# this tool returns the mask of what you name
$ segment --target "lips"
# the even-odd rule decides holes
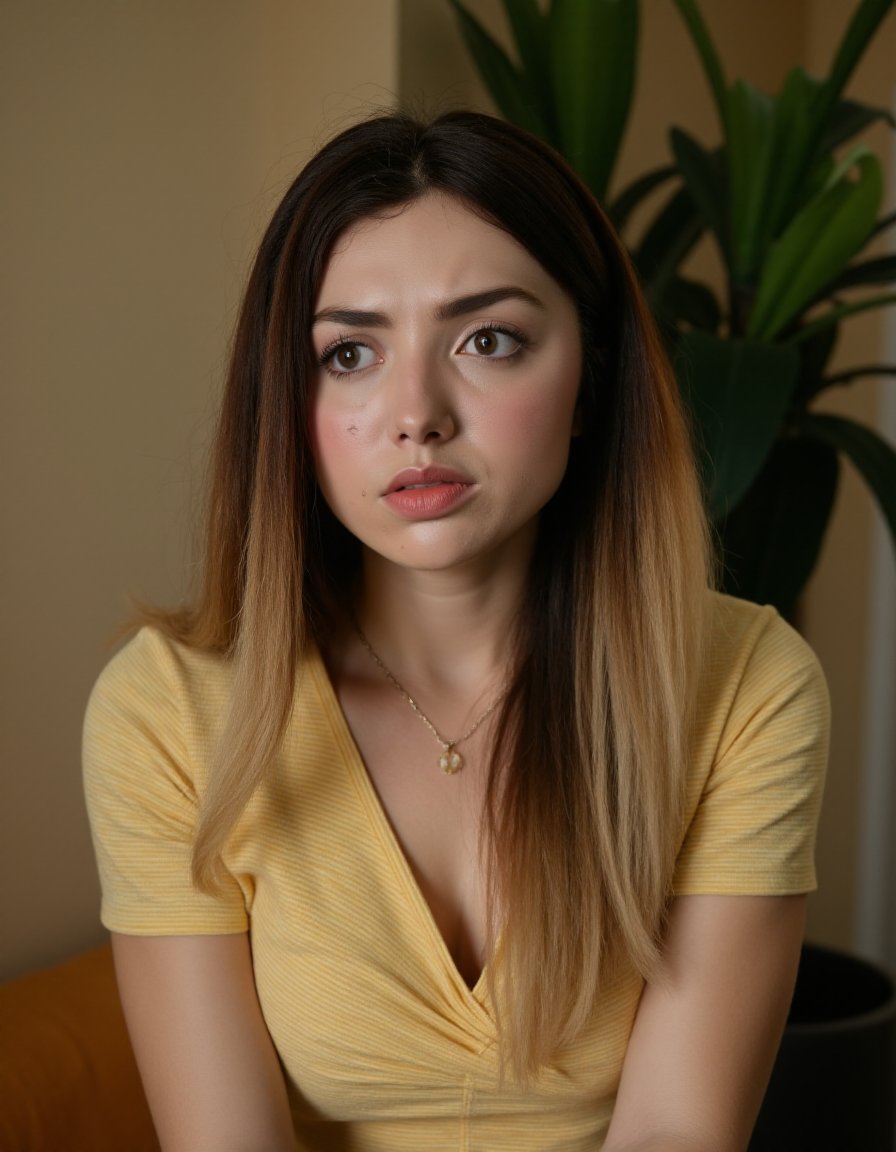
[[[402,470],[393,477],[381,498],[398,517],[407,520],[426,520],[437,519],[449,514],[472,499],[476,491],[476,484],[468,475],[454,469],[432,466],[424,468],[411,468]]]
[[[470,477],[456,470],[435,466],[430,466],[422,469],[412,468],[404,469],[395,475],[390,482],[383,495],[387,496],[393,493],[408,490],[420,490],[441,485],[461,485],[468,486],[474,483]]]

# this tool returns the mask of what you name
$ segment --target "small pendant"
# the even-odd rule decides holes
[[[439,760],[439,766],[445,774],[452,775],[458,772],[463,767],[463,758],[450,744],[441,754]]]

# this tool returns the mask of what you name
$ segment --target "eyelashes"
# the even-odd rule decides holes
[[[513,326],[501,323],[481,326],[462,342],[460,347],[463,355],[471,355],[483,359],[491,359],[507,362],[530,346],[523,332]],[[473,352],[462,351],[477,340],[479,344]],[[502,352],[502,339],[513,346],[503,351]],[[486,341],[498,337],[493,346],[489,348]]]
[[[531,347],[531,342],[521,330],[512,325],[497,322],[481,324],[471,333],[463,337],[454,354],[506,364],[516,359]],[[362,371],[381,361],[381,357],[364,341],[341,334],[324,347],[318,356],[318,366],[334,376],[348,376]]]
[[[350,375],[372,365],[378,358],[375,352],[365,343],[345,337],[339,337],[324,348],[319,357],[319,367],[325,368],[331,375],[338,376]]]

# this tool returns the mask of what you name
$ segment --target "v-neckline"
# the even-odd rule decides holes
[[[475,983],[471,986],[464,979],[437,923],[431,908],[422,891],[374,785],[326,667],[322,654],[316,644],[308,643],[307,660],[319,697],[332,724],[334,734],[343,749],[344,761],[367,813],[372,828],[394,866],[394,871],[406,891],[419,919],[433,943],[451,980],[469,1004],[491,1021],[491,1016],[487,1007],[490,961],[486,960]]]

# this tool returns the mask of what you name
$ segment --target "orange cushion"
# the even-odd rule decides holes
[[[106,945],[50,969],[27,975],[0,987],[0,1148],[21,1152],[160,1152],[129,1041],[116,988],[110,947]]]

